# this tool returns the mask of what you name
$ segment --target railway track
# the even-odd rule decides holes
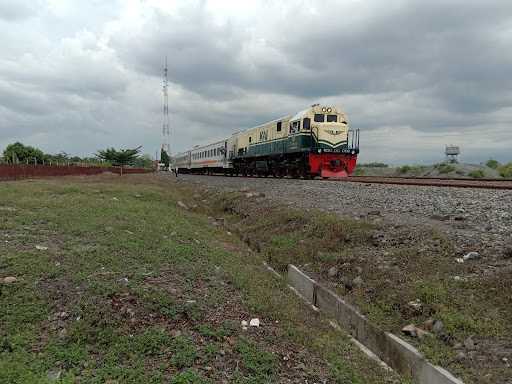
[[[451,178],[414,177],[386,176],[350,176],[350,177],[339,179],[316,179],[320,181],[335,182],[348,182],[374,184],[388,184],[401,185],[424,186],[449,187],[486,189],[512,190],[512,180],[496,179],[473,179]],[[213,173],[208,176],[240,177],[243,178],[265,178],[265,176],[260,176],[256,175],[252,176],[230,176],[222,174],[217,174]],[[290,179],[288,176],[284,178]],[[273,178],[269,176],[267,178]]]
[[[474,188],[489,189],[512,190],[512,180],[488,179],[473,179],[441,178],[419,177],[405,177],[361,176],[351,176],[345,179],[341,179],[336,181],[351,182],[378,184],[413,185],[418,186],[456,187],[461,188]]]

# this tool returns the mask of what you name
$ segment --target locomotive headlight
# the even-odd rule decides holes
[[[323,111],[325,113],[327,110],[324,106],[322,109],[322,113]]]
[[[327,112],[329,113],[332,112],[332,108],[328,107],[330,108],[327,108]]]

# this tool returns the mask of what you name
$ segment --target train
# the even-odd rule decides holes
[[[234,133],[230,137],[204,145],[197,145],[186,151],[176,154],[172,159],[173,167],[180,173],[222,174],[233,176],[263,176],[305,178],[341,178],[349,176],[354,170],[359,152],[359,129],[350,129],[345,111],[338,107],[315,104],[307,109]]]

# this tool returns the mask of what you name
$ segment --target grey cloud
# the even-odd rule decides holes
[[[397,132],[419,135],[413,150],[393,155],[396,162],[415,156],[427,159],[432,148],[420,136],[427,133],[441,137],[451,132],[459,132],[475,142],[479,131],[504,132],[512,121],[512,79],[509,75],[512,62],[510,17],[512,5],[509,1],[394,1],[343,2],[328,0],[318,1],[263,2],[266,6],[253,15],[214,17],[205,2],[184,2],[170,14],[147,5],[136,19],[124,19],[119,10],[123,3],[73,5],[69,13],[59,14],[44,7],[38,12],[29,37],[20,37],[26,22],[0,24],[0,31],[8,32],[7,50],[0,54],[0,144],[19,137],[43,141],[49,149],[90,153],[105,145],[125,146],[143,144],[148,148],[159,148],[161,120],[161,71],[165,54],[169,61],[171,124],[174,150],[228,135],[234,131],[293,112],[315,102],[342,104],[353,126],[363,130],[368,150],[376,160],[398,150],[393,135]],[[511,137],[506,135],[499,141],[485,143],[485,151],[503,152],[503,144]],[[389,128],[376,146],[371,142],[384,126]]]
[[[40,5],[40,2],[36,0],[0,0],[0,19],[9,22],[15,22],[23,20],[32,17],[36,12],[37,7]]]

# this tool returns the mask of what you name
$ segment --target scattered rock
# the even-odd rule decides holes
[[[463,261],[473,260],[478,259],[480,258],[480,254],[477,252],[470,252],[463,256]]]
[[[359,288],[363,286],[363,279],[359,276],[358,276],[352,281],[352,284],[355,288]]]
[[[433,325],[432,330],[435,334],[441,334],[444,330],[444,326],[443,322],[439,320],[435,320]]]
[[[135,196],[134,194],[135,198],[140,198],[143,196],[140,194],[135,194]]]
[[[58,317],[61,319],[66,319],[70,316],[68,312],[63,311],[58,313]]]
[[[252,320],[251,318],[249,325],[252,327],[258,327],[260,326],[260,322],[258,318],[253,318]]]
[[[337,277],[338,272],[338,268],[336,266],[332,266],[334,267],[329,268],[328,272],[328,276],[331,278],[335,277],[336,275]]]
[[[62,329],[58,332],[58,338],[61,339],[65,339],[67,337],[67,333],[68,334],[66,329],[64,328]]]
[[[118,282],[120,282],[122,284],[127,285],[129,282],[128,278],[124,277],[118,280]]]
[[[420,328],[416,327],[417,338],[421,339],[426,336],[431,336],[431,333],[428,332]]]
[[[243,321],[242,319],[241,324],[243,330],[247,330],[248,328],[248,322],[244,320]]]
[[[38,250],[48,250],[48,247],[40,245],[36,245],[35,248]]]
[[[456,355],[455,357],[455,361],[459,361],[459,362],[464,360],[468,357],[467,356],[463,351],[459,351]]]
[[[413,337],[417,337],[417,327],[413,324],[409,324],[402,328],[402,333],[403,333],[408,336]]]
[[[421,312],[422,310],[423,305],[419,299],[418,299],[411,301],[408,303],[409,307],[410,307],[416,312]]]
[[[188,210],[188,206],[181,201],[178,201],[177,204],[180,208],[187,210]]]
[[[435,321],[434,319],[427,319],[423,324],[424,329],[428,331],[432,331]]]
[[[113,197],[112,199],[113,201],[117,201],[120,200],[116,197]]]
[[[473,337],[469,337],[464,341],[464,345],[467,350],[472,351],[476,349],[476,346],[472,338]]]
[[[417,327],[414,324],[410,324],[402,328],[402,332],[406,335],[412,337],[421,339],[426,336],[432,335],[428,332],[422,329]]]
[[[48,371],[47,376],[49,381],[54,382],[58,381],[60,379],[62,371],[58,370],[50,370],[52,371]]]
[[[6,284],[11,284],[16,282],[17,280],[17,278],[13,276],[8,276],[4,278],[3,279],[3,283]]]

